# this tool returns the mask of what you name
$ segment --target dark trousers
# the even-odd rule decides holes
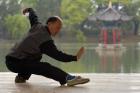
[[[13,72],[18,73],[19,76],[21,76],[27,80],[30,78],[31,74],[41,75],[46,77],[49,78],[50,78],[57,81],[61,84],[65,84],[66,82],[66,78],[68,74],[69,73],[67,73],[62,70],[58,68],[53,66],[46,62],[40,62],[40,59],[39,61],[35,60],[34,61],[23,59],[25,60],[20,60],[12,57],[6,56],[6,65],[9,70]]]

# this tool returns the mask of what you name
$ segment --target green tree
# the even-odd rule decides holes
[[[135,36],[136,35],[137,35],[139,30],[140,18],[140,9],[139,11],[140,7],[139,4],[140,6],[140,1],[138,0],[133,1],[131,4],[129,4],[125,7],[123,9],[127,14],[133,16],[133,20],[132,21],[134,25],[134,30],[133,28],[134,32],[133,30]]]
[[[37,14],[38,15],[41,22],[46,22],[47,18],[51,16],[57,15],[60,16],[60,12],[61,2],[63,0],[21,0],[22,8],[32,7],[33,8],[36,10]]]
[[[80,0],[63,0],[61,6],[61,16],[63,17],[65,25],[66,24],[71,25],[80,24],[86,17],[90,15],[90,12],[91,14],[93,10],[92,9],[92,2],[89,0],[82,0],[84,1]]]
[[[127,5],[131,3],[132,3],[133,0],[95,0],[91,0],[95,3],[94,4],[102,6],[102,5],[105,6],[103,5],[107,6],[109,3],[109,1],[110,1],[114,4],[120,4]]]
[[[41,1],[39,0],[19,0],[19,4],[20,3],[22,8],[33,7],[33,8],[37,5],[37,1]]]
[[[79,30],[79,26],[82,21],[91,14],[94,9],[92,8],[93,4],[92,4],[91,0],[62,0],[61,7],[61,15],[63,19],[64,23],[64,27],[65,29],[63,30],[66,30],[70,32],[70,33],[73,32],[80,35],[75,35],[78,37],[80,36],[81,39],[82,35],[83,35],[83,39],[84,38],[84,34],[82,34],[81,33],[83,32],[78,32]]]
[[[4,24],[4,20],[7,15],[9,14],[13,15],[20,12],[20,2],[19,4],[18,0],[0,0],[0,28],[1,38],[5,38],[7,33],[6,28]]]
[[[25,35],[25,32],[26,34],[28,30],[30,25],[29,24],[29,23],[26,17],[25,17],[21,15],[17,14],[13,16],[9,15],[6,17],[5,18],[5,25],[9,34],[11,40],[12,39],[18,39],[24,35]]]
[[[37,11],[38,16],[40,17],[41,22],[44,22],[45,23],[48,18],[48,17],[53,16],[55,15],[60,16],[60,12],[61,0],[38,0],[37,3],[36,7],[35,7]]]

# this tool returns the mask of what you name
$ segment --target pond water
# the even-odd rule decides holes
[[[86,51],[82,58],[77,62],[64,63],[62,62],[57,61],[45,55],[43,57],[42,61],[45,62],[49,62],[49,63],[58,67],[66,71],[74,73],[139,73],[140,71],[140,46],[137,45],[139,44],[126,44],[124,45],[125,49],[120,50],[116,50],[98,51],[97,52],[96,47],[99,45],[95,44],[88,43],[86,44],[57,44],[58,48],[67,53],[74,54],[76,54],[76,51],[81,47],[79,46],[84,46]],[[8,42],[1,42],[0,47],[0,72],[6,72],[8,71],[5,65],[5,55],[6,55],[13,44],[12,42],[12,44]]]

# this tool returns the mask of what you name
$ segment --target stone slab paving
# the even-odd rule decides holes
[[[82,85],[79,85],[74,87],[60,86],[57,82],[47,78],[41,76],[33,75],[32,76],[28,82],[23,84],[16,84],[14,83],[14,79],[16,75],[16,74],[8,72],[1,72],[0,75],[0,93],[140,93],[140,74],[134,74],[136,73],[128,74],[115,74],[111,73],[109,74],[103,73],[99,74],[93,73],[87,73],[89,74],[82,73],[74,74],[77,75],[81,75],[81,76],[90,78],[90,82],[86,84]]]

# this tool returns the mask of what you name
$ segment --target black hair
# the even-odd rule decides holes
[[[47,25],[49,22],[55,22],[60,19],[57,18],[59,17],[54,16],[53,17],[49,17],[47,21],[46,22]]]

